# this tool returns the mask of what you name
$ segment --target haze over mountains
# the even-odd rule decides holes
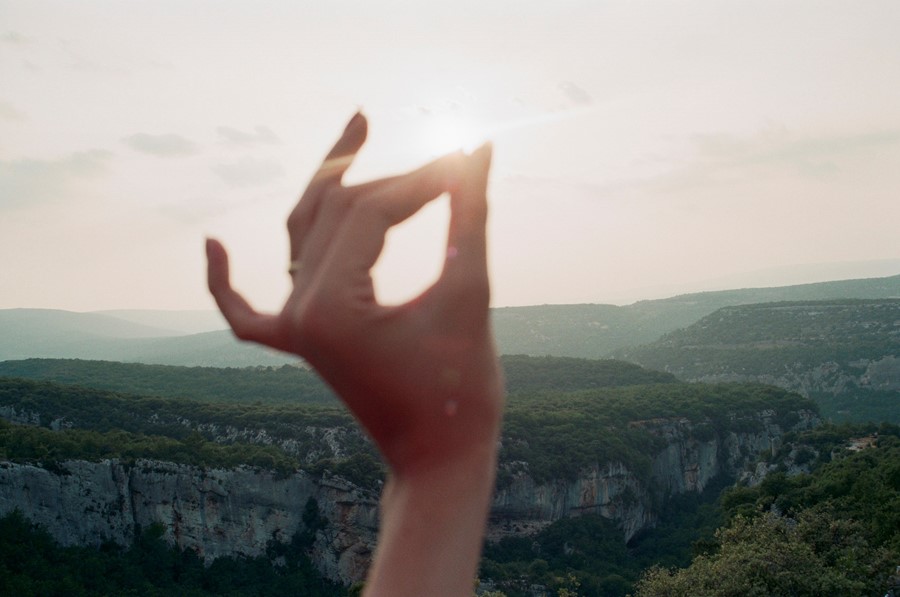
[[[500,353],[598,358],[608,357],[623,349],[653,342],[665,334],[690,325],[723,307],[785,301],[804,301],[900,298],[900,275],[888,277],[838,281],[770,288],[743,289],[687,294],[664,299],[641,301],[625,306],[594,304],[494,308],[493,316]],[[218,313],[211,311],[111,311],[84,313],[39,309],[7,309],[0,312],[0,360],[35,358],[73,358],[190,366],[240,367],[297,364],[296,358],[235,340]]]

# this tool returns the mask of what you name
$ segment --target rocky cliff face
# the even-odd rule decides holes
[[[302,516],[307,501],[314,498],[328,523],[318,531],[312,557],[318,568],[331,579],[349,583],[364,576],[374,545],[377,528],[377,497],[338,478],[315,479],[301,472],[286,477],[267,471],[246,467],[229,470],[206,469],[144,459],[131,466],[109,460],[100,462],[66,461],[52,471],[37,466],[0,462],[0,514],[18,508],[31,520],[44,526],[63,545],[97,545],[106,540],[129,545],[138,529],[159,522],[165,526],[166,539],[180,547],[194,549],[207,562],[224,555],[258,556],[265,553],[268,541],[286,542],[305,527]]]
[[[492,510],[490,536],[496,538],[505,534],[526,532],[537,529],[563,517],[593,512],[618,522],[623,530],[627,541],[640,531],[655,524],[657,507],[667,496],[689,492],[700,492],[719,474],[738,475],[755,455],[766,450],[776,451],[781,445],[781,437],[786,431],[775,420],[775,412],[763,411],[758,416],[754,431],[729,431],[722,434],[701,434],[688,419],[655,419],[631,423],[665,440],[665,447],[652,457],[650,477],[638,474],[619,463],[598,464],[586,470],[574,481],[536,485],[526,472],[516,473],[509,485],[496,492]],[[803,410],[790,430],[808,429],[818,424],[818,418],[814,413]]]
[[[823,362],[812,367],[795,364],[785,364],[778,372],[750,374],[732,372],[697,375],[692,381],[715,383],[720,382],[754,382],[778,386],[798,393],[806,397],[820,394],[841,395],[861,390],[900,391],[900,359],[892,354],[872,359],[860,359],[844,364],[831,360]]]
[[[316,478],[299,471],[288,476],[249,467],[226,470],[200,468],[143,459],[130,466],[117,461],[88,462],[67,460],[51,470],[31,465],[0,462],[0,515],[17,508],[33,521],[42,525],[63,544],[99,544],[105,539],[128,545],[139,528],[158,522],[164,525],[167,539],[182,548],[191,548],[208,561],[224,555],[258,556],[265,552],[268,541],[287,541],[305,528],[302,513],[309,498],[315,499],[328,524],[317,532],[312,559],[327,578],[348,584],[363,578],[373,550],[378,526],[377,496],[336,477]],[[576,480],[536,484],[527,472],[527,465],[518,467],[510,482],[495,493],[488,536],[494,538],[513,533],[528,533],[561,518],[594,511],[621,524],[627,540],[655,522],[657,508],[668,495],[701,490],[720,473],[735,474],[759,451],[778,449],[784,430],[776,423],[772,412],[761,412],[751,431],[701,432],[688,419],[655,419],[631,423],[662,439],[664,448],[652,457],[649,475],[630,470],[620,462],[599,463],[585,470]],[[794,429],[809,428],[817,423],[814,413],[801,412]]]

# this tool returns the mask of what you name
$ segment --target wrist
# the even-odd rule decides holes
[[[494,490],[497,450],[495,441],[492,448],[477,455],[471,453],[438,466],[406,471],[401,474],[390,474],[382,496],[380,538],[367,585],[366,597],[415,595],[452,596],[467,596],[471,594],[483,542],[484,531]],[[418,574],[410,575],[408,570],[417,570]]]

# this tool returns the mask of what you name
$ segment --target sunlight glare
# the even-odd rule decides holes
[[[430,117],[420,129],[420,136],[419,143],[430,157],[442,155],[460,150],[471,152],[487,140],[486,132],[473,121],[461,116],[443,114]]]

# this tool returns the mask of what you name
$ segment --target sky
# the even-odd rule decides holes
[[[347,178],[351,183],[403,172],[443,153],[491,139],[495,149],[490,185],[489,247],[494,306],[578,303],[624,303],[690,291],[899,274],[900,263],[900,2],[884,1],[563,0],[353,1],[0,1],[0,308],[117,309],[208,309],[214,306],[205,289],[204,237],[222,239],[232,256],[234,284],[260,309],[278,310],[289,289],[284,220],[317,165],[353,113],[361,109],[369,118],[370,136]],[[402,302],[434,281],[444,252],[448,202],[441,198],[391,234],[375,273],[378,296],[386,302]]]

